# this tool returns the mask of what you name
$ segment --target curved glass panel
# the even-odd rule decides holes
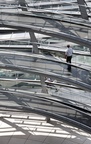
[[[69,1],[63,0],[62,1],[58,0],[57,1],[51,0],[42,1],[38,0],[37,1],[29,0],[1,0],[0,3],[0,103],[0,110],[5,111],[17,111],[30,113],[31,112],[37,113],[45,116],[54,118],[58,120],[62,120],[83,129],[91,131],[91,115],[90,117],[91,109],[91,20],[90,16],[91,12],[90,8],[91,6],[91,2],[88,0],[85,1],[81,0],[73,0]],[[72,61],[71,63],[67,63],[65,57],[65,52],[68,44],[73,48]],[[68,71],[68,67],[71,67],[71,72]]]

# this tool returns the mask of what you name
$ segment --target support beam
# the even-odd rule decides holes
[[[29,32],[30,38],[32,43],[33,42],[32,46],[33,44],[33,53],[38,54],[39,52],[37,44],[37,40],[35,36],[34,32],[30,31],[32,32]]]
[[[38,54],[39,54],[39,52],[37,44],[37,40],[35,36],[34,32],[29,32],[31,40],[33,43],[33,53]],[[48,93],[47,89],[45,85],[45,77],[44,76],[40,76],[41,83],[42,87],[42,92],[44,93]],[[36,60],[35,58],[34,61]]]
[[[85,0],[77,0],[81,14],[81,17],[84,19],[88,20],[88,16],[86,10],[86,6],[85,8],[86,3]]]

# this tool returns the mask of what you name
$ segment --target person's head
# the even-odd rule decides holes
[[[69,48],[70,46],[68,43],[67,47]]]

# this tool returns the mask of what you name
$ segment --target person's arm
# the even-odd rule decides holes
[[[65,60],[67,57],[67,51],[66,49],[65,56]]]
[[[65,53],[65,59],[67,59],[67,55]]]

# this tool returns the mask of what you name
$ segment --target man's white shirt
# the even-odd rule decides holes
[[[65,55],[70,56],[72,56],[73,52],[73,49],[71,48],[67,48],[66,53],[65,51]]]

